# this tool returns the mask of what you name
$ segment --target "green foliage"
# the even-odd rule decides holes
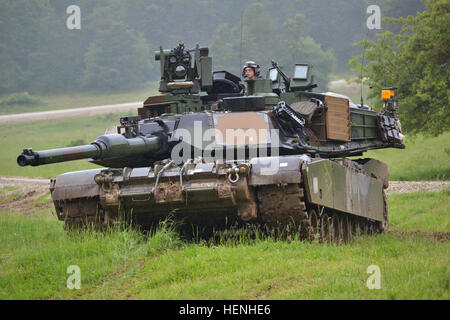
[[[328,76],[335,68],[336,60],[332,49],[323,50],[320,44],[304,32],[306,22],[304,14],[297,14],[290,18],[282,19],[283,23],[279,26],[272,22],[278,19],[269,13],[266,6],[261,3],[253,3],[243,13],[242,32],[239,24],[230,30],[229,24],[223,24],[218,27],[212,38],[210,47],[212,52],[214,68],[230,70],[241,76],[243,62],[250,60],[254,61],[262,66],[261,76],[265,77],[265,72],[271,67],[270,63],[273,58],[283,67],[288,76],[293,72],[294,63],[308,63],[314,66],[315,79],[319,85],[320,89],[324,90],[328,81]],[[241,62],[236,66],[237,61]]]
[[[171,216],[170,216],[165,219],[161,221],[158,226],[154,231],[150,233],[147,244],[147,254],[151,256],[162,252],[167,250],[171,250],[179,248],[184,244],[180,238],[179,232],[177,229],[177,224],[173,220]]]
[[[364,74],[373,88],[372,97],[376,97],[377,105],[381,104],[380,97],[381,87],[394,86],[399,88],[400,119],[405,132],[415,134],[420,132],[431,135],[438,135],[450,129],[450,110],[448,106],[449,98],[450,76],[448,65],[450,58],[450,50],[448,46],[450,42],[450,36],[448,32],[450,28],[450,3],[446,0],[425,1],[428,10],[406,18],[387,19],[388,31],[377,35],[377,42],[365,41],[358,43],[366,49],[365,57],[369,62],[364,68]],[[362,56],[356,56],[349,62],[355,70],[361,70],[362,66],[359,60]],[[397,34],[389,31],[389,27],[393,22],[402,24],[401,32]]]
[[[113,6],[108,8],[96,8],[91,15],[92,21],[88,27],[96,31],[95,35],[85,55],[85,67],[83,85],[87,88],[96,88],[100,90],[109,91],[121,89],[127,90],[136,87],[142,82],[147,81],[150,70],[150,53],[148,45],[142,35],[134,31],[126,25],[118,21],[117,13],[115,11],[120,9]]]
[[[425,4],[420,0],[400,0],[402,1],[394,0],[384,0],[380,1],[374,1],[379,3],[380,7],[383,16],[398,18],[401,17],[406,17],[410,15],[416,15],[417,12],[425,10]],[[368,5],[375,4],[373,0],[367,0]]]
[[[21,93],[16,93],[12,94],[1,100],[0,101],[0,106],[25,105],[33,105],[42,104],[42,102],[37,98],[32,96],[27,92],[19,92]]]

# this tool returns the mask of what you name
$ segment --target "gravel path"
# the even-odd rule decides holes
[[[407,193],[423,191],[436,192],[450,187],[450,181],[390,181],[388,191],[387,189],[388,194],[403,193]]]

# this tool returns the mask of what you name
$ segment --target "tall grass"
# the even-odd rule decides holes
[[[92,230],[71,231],[67,232],[63,230],[62,223],[58,221],[47,212],[42,212],[36,215],[29,216],[8,212],[0,212],[0,299],[56,299],[64,297],[73,297],[80,293],[76,290],[69,290],[66,286],[66,282],[70,274],[67,274],[67,268],[72,265],[78,266],[81,271],[82,288],[85,292],[122,268],[131,268],[135,266],[138,260],[178,247],[182,244],[177,234],[167,226],[160,227],[147,239],[142,232],[128,228],[117,227],[99,232]]]
[[[346,245],[333,245],[294,241],[261,240],[250,245],[229,246],[221,245],[212,247],[192,244],[186,244],[182,250],[168,251],[154,259],[147,260],[131,277],[125,274],[105,283],[94,291],[87,293],[83,298],[178,299],[446,299],[450,298],[448,287],[448,244],[426,239],[409,237],[402,239],[389,235],[370,237],[362,237]],[[371,290],[367,288],[366,282],[368,278],[367,269],[371,265],[378,265],[381,270],[381,290]]]

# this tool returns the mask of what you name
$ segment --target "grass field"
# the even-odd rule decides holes
[[[426,180],[450,180],[450,131],[437,137],[430,137],[418,136],[411,138],[407,137],[405,141],[406,149],[385,149],[370,151],[364,154],[364,157],[375,158],[388,164],[390,173],[390,180],[407,180],[411,181]]]
[[[450,188],[441,192],[431,193],[421,193],[395,194],[389,195],[389,208],[392,213],[390,216],[390,230],[399,231],[414,231],[418,230],[428,232],[450,232]]]
[[[237,238],[221,243],[195,243],[183,241],[169,228],[163,228],[149,238],[145,238],[142,234],[118,230],[104,233],[86,232],[81,234],[64,232],[61,224],[48,210],[31,215],[15,212],[0,212],[0,299],[249,299],[449,299],[450,245],[448,241],[441,242],[433,238],[409,234],[398,235],[397,231],[434,231],[449,232],[450,189],[437,193],[400,194],[388,196],[392,232],[372,237],[361,237],[346,245],[333,245],[295,241],[287,242],[264,238],[256,240]],[[370,265],[378,265],[381,273],[381,290],[369,290],[365,284],[368,278],[367,269]],[[81,290],[71,290],[66,287],[68,277],[67,268],[71,265],[79,265],[81,273]]]

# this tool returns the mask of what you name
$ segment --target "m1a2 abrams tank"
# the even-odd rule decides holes
[[[186,49],[181,42],[175,49],[155,51],[155,58],[161,65],[160,95],[149,97],[138,110],[138,116],[121,118],[117,133],[101,135],[88,145],[41,151],[26,149],[16,159],[20,166],[35,166],[84,158],[103,167],[97,169],[65,173],[51,180],[51,194],[59,220],[65,220],[65,227],[101,226],[113,224],[125,217],[134,224],[147,228],[169,215],[184,222],[186,229],[204,233],[225,228],[233,223],[261,225],[270,230],[294,231],[304,238],[347,240],[358,229],[366,233],[383,231],[387,228],[388,216],[384,189],[388,187],[388,170],[386,165],[374,159],[349,157],[361,156],[367,150],[392,147],[404,148],[396,111],[396,89],[383,89],[384,107],[380,112],[349,106],[349,99],[311,92],[315,86],[308,64],[296,64],[290,78],[273,62],[265,78],[246,80],[246,89],[240,78],[226,71],[212,72],[212,61],[207,48]]]

